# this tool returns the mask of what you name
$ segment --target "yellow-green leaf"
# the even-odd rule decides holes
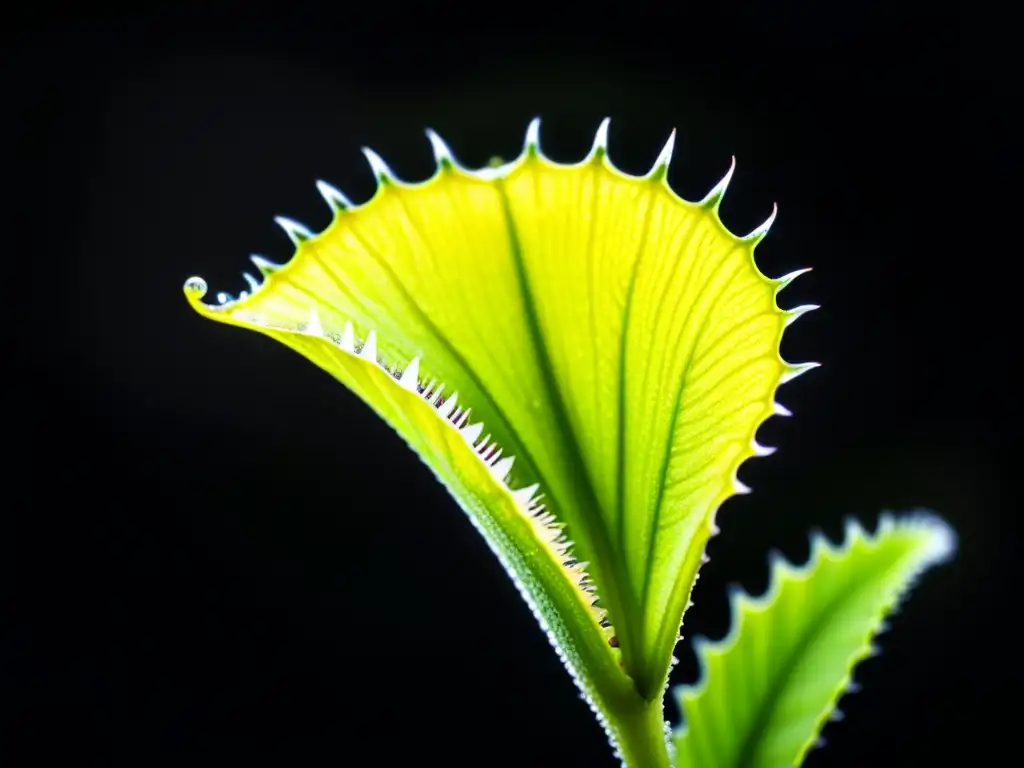
[[[696,686],[679,688],[677,695],[686,724],[675,736],[676,768],[780,768],[800,765],[850,683],[853,667],[872,652],[871,639],[882,627],[884,618],[923,570],[950,557],[955,549],[955,535],[947,524],[932,515],[919,513],[899,520],[883,514],[875,535],[868,534],[855,522],[848,523],[845,543],[835,546],[821,535],[814,537],[809,562],[799,569],[779,559],[772,565],[772,584],[763,596],[755,599],[736,591],[732,596],[734,626],[722,642],[698,642],[697,651],[703,668],[702,679]]]
[[[648,175],[634,178],[616,169],[606,156],[607,120],[602,124],[590,155],[570,166],[543,157],[535,120],[519,159],[475,172],[461,167],[435,133],[428,132],[437,160],[436,175],[422,183],[401,182],[373,151],[364,150],[380,184],[371,200],[357,207],[326,183],[318,186],[335,213],[329,228],[316,235],[288,219],[278,219],[298,248],[292,261],[281,267],[256,258],[265,281],[250,280],[250,292],[211,306],[201,301],[206,286],[194,278],[185,287],[193,307],[209,318],[265,333],[295,349],[355,391],[399,432],[450,489],[519,582],[631,765],[666,765],[660,703],[682,617],[720,503],[742,489],[734,475],[744,459],[763,451],[753,439],[759,424],[782,409],[773,402],[777,386],[814,365],[789,365],[777,354],[784,328],[810,306],[780,311],[775,296],[797,273],[772,281],[754,265],[753,252],[772,219],[744,238],[728,232],[717,213],[733,170],[699,203],[681,200],[664,180],[674,140],[670,140]],[[451,428],[386,375],[355,361],[351,349],[372,337],[376,348],[368,361],[394,369],[416,366],[407,384],[431,393],[439,381],[473,417],[462,429],[487,447],[450,439]],[[475,466],[492,445],[516,459],[506,487]],[[525,504],[512,504],[509,491],[538,484],[550,514],[538,530]],[[566,526],[573,547],[554,550],[540,543],[555,520]],[[596,588],[601,612],[589,609]],[[480,421],[488,438],[474,432]]]

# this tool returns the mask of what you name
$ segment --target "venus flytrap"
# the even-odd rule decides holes
[[[742,601],[736,622],[756,629],[703,650],[709,673],[700,690],[681,693],[688,730],[667,732],[662,701],[683,617],[721,502],[744,489],[735,473],[746,458],[770,454],[753,437],[766,418],[789,413],[773,399],[779,385],[816,366],[782,361],[779,346],[785,327],[815,306],[778,309],[776,296],[805,269],[774,281],[759,273],[752,255],[775,216],[743,238],[728,232],[717,213],[734,168],[698,203],[681,200],[666,183],[674,132],[647,176],[626,176],[608,160],[606,119],[587,158],[574,165],[555,163],[541,153],[538,121],[531,122],[522,154],[511,162],[473,171],[462,167],[436,133],[427,132],[438,165],[435,175],[422,183],[402,182],[372,150],[363,150],[379,184],[373,198],[358,206],[324,181],[316,185],[335,216],[319,235],[288,219],[277,219],[297,249],[287,266],[252,257],[264,281],[245,275],[249,290],[208,306],[200,277],[185,282],[185,295],[200,315],[267,334],[297,351],[342,382],[391,425],[444,483],[508,571],[627,766],[641,768],[700,765],[717,768],[798,764],[822,726],[883,615],[912,577],[953,549],[949,528],[930,516],[884,523],[873,538],[855,530],[842,549],[819,544],[805,572],[776,566],[777,592],[760,602]],[[807,672],[809,663],[831,675],[827,684]]]

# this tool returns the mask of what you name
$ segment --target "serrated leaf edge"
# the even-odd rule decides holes
[[[721,655],[728,653],[737,642],[742,631],[741,618],[745,612],[768,609],[777,598],[783,584],[789,579],[808,580],[824,555],[840,556],[850,551],[855,541],[860,540],[871,546],[877,545],[888,535],[900,529],[910,529],[931,532],[930,546],[920,551],[915,567],[889,605],[879,609],[860,646],[849,656],[846,675],[837,684],[829,701],[817,718],[813,732],[802,748],[795,764],[799,765],[810,751],[825,746],[826,740],[818,735],[829,721],[840,721],[844,715],[837,705],[844,695],[858,692],[861,688],[853,679],[853,671],[861,661],[881,653],[872,640],[888,628],[887,617],[895,615],[924,572],[930,568],[948,561],[955,555],[958,543],[955,531],[947,522],[929,510],[918,510],[905,515],[895,515],[889,512],[881,512],[875,534],[870,534],[856,518],[847,517],[844,522],[844,538],[839,544],[833,544],[822,531],[812,532],[809,558],[802,566],[790,562],[777,550],[768,555],[770,584],[760,596],[753,596],[737,586],[730,587],[728,596],[732,621],[729,631],[718,641],[702,636],[694,636],[693,649],[698,661],[699,671],[697,682],[675,686],[672,691],[683,716],[682,696],[689,694],[697,697],[705,691],[709,682],[706,652],[713,651]],[[683,721],[673,734],[673,741],[685,735],[691,725]]]

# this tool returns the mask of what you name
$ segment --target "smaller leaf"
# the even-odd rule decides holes
[[[676,768],[714,766],[718,768],[777,768],[800,765],[828,719],[837,719],[836,702],[850,686],[853,667],[874,651],[870,639],[883,628],[883,619],[924,569],[950,558],[956,549],[956,535],[947,523],[928,513],[917,513],[898,520],[883,514],[876,534],[870,535],[855,521],[848,522],[845,542],[837,547],[820,534],[813,537],[811,555],[806,566],[797,568],[779,558],[773,563],[771,587],[757,599],[737,591],[731,595],[734,625],[727,638],[713,643],[701,637],[694,643],[703,671],[698,685],[678,687],[676,694],[687,725],[675,732]]]

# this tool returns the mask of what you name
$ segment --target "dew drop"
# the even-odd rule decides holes
[[[202,298],[207,293],[208,287],[206,282],[202,277],[194,276],[187,279],[184,284],[184,290],[187,294],[192,295],[198,298]]]

